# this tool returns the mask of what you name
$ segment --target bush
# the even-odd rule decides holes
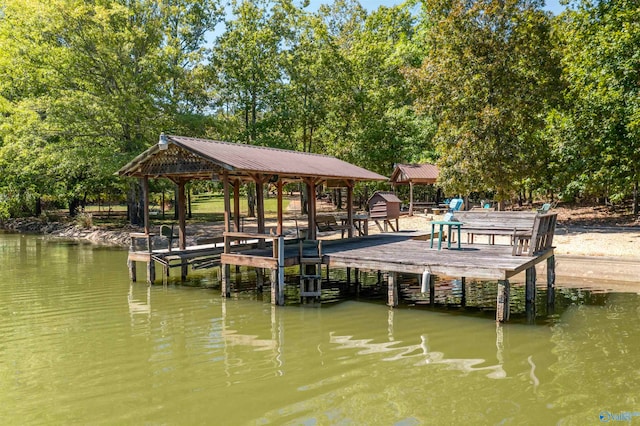
[[[84,228],[89,228],[93,227],[93,217],[91,213],[82,212],[78,214],[77,214],[75,218],[76,224],[81,227]]]

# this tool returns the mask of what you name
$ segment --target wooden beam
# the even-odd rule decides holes
[[[555,310],[555,256],[552,255],[546,259],[547,261],[547,315],[553,314]]]
[[[240,225],[240,191],[241,179],[235,179],[234,182],[234,209],[233,207],[234,214],[235,232],[241,232]]]
[[[282,179],[278,179],[277,184],[277,232],[276,230],[277,235],[283,235],[283,183]]]
[[[221,254],[221,263],[229,265],[229,264],[259,268],[270,269],[277,269],[278,265],[277,259],[261,256],[249,255],[237,254],[234,253],[230,254]]]
[[[149,184],[148,177],[144,176],[142,180],[143,195],[144,211],[144,226],[145,234],[149,234],[150,232],[149,204]]]
[[[413,187],[414,185],[412,181],[409,182],[410,190],[410,199],[409,212],[409,216],[413,216],[414,200],[413,191]]]
[[[353,223],[353,188],[355,183],[352,180],[347,183],[347,222],[349,227],[348,232],[348,237],[351,238],[353,237],[353,232],[354,228]]]
[[[186,209],[185,186],[187,181],[181,179],[178,183],[178,197],[177,204],[176,208],[178,208],[179,235],[179,249],[183,251],[186,247],[186,219],[185,215]]]
[[[509,320],[510,312],[510,284],[509,280],[499,280],[498,283],[497,299],[496,322],[505,322]]]
[[[535,320],[536,312],[536,270],[535,266],[526,269],[525,293],[526,293],[525,297],[526,303],[525,308],[528,322],[532,324]]]
[[[388,272],[388,306],[395,307],[398,305],[398,287],[397,272]]]
[[[311,179],[305,179],[305,183],[307,184],[308,191],[308,225],[307,238],[314,240],[316,239],[316,224],[315,220],[316,212],[316,185],[315,180]]]
[[[230,203],[230,193],[229,195],[230,188],[228,171],[223,170],[222,177],[224,204],[224,228],[225,232],[230,232],[230,212],[231,208]],[[223,297],[230,297],[230,264],[222,262],[221,279],[221,291]],[[224,253],[230,253],[230,238],[224,238]]]
[[[256,193],[257,215],[257,221],[258,233],[264,234],[265,230],[265,220],[264,197],[264,177],[261,175],[251,175],[254,179],[256,187]]]

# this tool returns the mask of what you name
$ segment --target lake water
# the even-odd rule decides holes
[[[274,307],[253,292],[236,293],[230,300],[221,298],[210,271],[204,271],[192,286],[129,283],[125,250],[49,240],[35,236],[0,234],[0,424],[271,424],[320,425],[517,424],[590,424],[627,419],[640,424],[640,296],[633,293],[604,293],[578,289],[558,289],[555,314],[546,316],[544,306],[533,326],[516,313],[514,322],[497,327],[489,310],[427,309],[408,304],[392,310],[376,299],[345,300],[317,305]],[[469,294],[483,287],[470,285]]]

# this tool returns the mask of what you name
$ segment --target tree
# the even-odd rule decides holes
[[[482,190],[494,190],[499,201],[505,201],[522,181],[537,174],[545,160],[540,154],[544,151],[544,141],[539,135],[544,126],[546,113],[553,104],[558,82],[558,61],[553,57],[550,40],[550,16],[542,11],[540,1],[508,0],[484,0],[471,2],[455,0],[450,1],[422,2],[422,8],[427,48],[426,57],[421,66],[407,72],[418,100],[415,107],[437,121],[436,139],[441,169],[440,183],[450,192],[461,193]]]
[[[334,84],[330,86],[326,121],[321,136],[325,141],[327,151],[341,158],[385,174],[390,173],[394,163],[410,160],[429,147],[430,139],[423,130],[429,126],[415,116],[412,104],[413,98],[402,72],[404,67],[419,65],[423,52],[417,48],[414,39],[414,18],[406,6],[382,7],[368,15],[356,1],[336,1],[332,7],[321,8],[320,13],[325,22],[337,51],[334,68]]]
[[[638,187],[640,179],[640,83],[638,79],[640,72],[640,57],[637,50],[640,45],[640,11],[636,1],[583,1],[575,2],[575,8],[565,13],[559,27],[563,43],[563,70],[569,86],[566,93],[569,107],[566,111],[566,120],[571,122],[564,149],[577,154],[571,157],[571,167],[583,170],[568,183],[569,188],[577,187],[587,194],[603,194],[613,201],[619,201],[633,193],[633,214],[639,215]]]
[[[39,173],[55,184],[37,184],[38,180],[21,181],[40,194],[53,192],[67,201],[72,215],[89,193],[98,193],[107,185],[118,185],[112,174],[124,163],[151,143],[155,143],[161,130],[173,128],[179,113],[197,111],[193,87],[198,87],[194,76],[206,30],[219,12],[211,0],[168,0],[161,2],[104,0],[92,2],[58,0],[33,2],[22,0],[6,0],[3,4],[3,16],[0,22],[0,94],[8,103],[5,114],[0,153],[6,165],[18,151],[23,153],[26,163],[39,167]],[[12,171],[12,176],[20,176],[22,164]],[[20,124],[29,122],[32,130]],[[30,149],[35,143],[38,149]]]

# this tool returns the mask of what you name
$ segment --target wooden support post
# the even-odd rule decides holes
[[[354,225],[353,224],[353,188],[356,182],[351,181],[347,181],[347,222],[349,227],[348,232],[348,238],[352,238],[353,236]]]
[[[252,177],[255,183],[256,192],[257,218],[257,230],[259,234],[265,234],[265,219],[264,196],[264,184],[265,180],[264,176],[260,174],[252,175]],[[264,270],[261,268],[256,268],[257,280],[258,286],[262,288],[264,281]],[[258,240],[258,248],[265,248],[265,240]]]
[[[409,212],[409,216],[413,216],[414,207],[414,203],[413,186],[414,185],[412,181],[409,182],[410,188],[410,197]]]
[[[508,280],[498,280],[496,322],[504,322],[508,321],[510,314],[510,284]]]
[[[316,213],[316,184],[315,180],[311,179],[306,179],[303,181],[307,184],[308,200],[308,222],[307,239],[316,240],[316,223],[315,219]]]
[[[283,235],[283,183],[282,179],[278,179],[276,186],[277,186],[277,228],[276,232],[279,236]]]
[[[398,306],[398,291],[397,272],[388,272],[388,306],[394,307]]]
[[[176,207],[178,210],[179,232],[179,246],[180,250],[184,250],[186,247],[186,219],[185,214],[186,210],[185,207],[186,202],[185,193],[185,187],[186,181],[182,179],[178,181],[178,199]]]
[[[170,274],[170,267],[168,263],[164,263],[163,266],[163,285],[167,285],[169,280]]]
[[[350,287],[351,283],[351,269],[352,268],[348,267],[346,269],[346,277],[347,287]]]
[[[134,282],[138,281],[137,280],[137,276],[136,263],[134,260],[128,259],[128,264],[130,280]]]
[[[234,181],[234,198],[233,200],[234,206],[233,210],[234,214],[234,218],[235,232],[243,232],[240,228],[240,188],[241,182],[239,178]]]
[[[222,180],[224,200],[224,232],[230,232],[230,213],[231,209],[230,202],[230,195],[229,178],[228,173],[225,169],[222,174]],[[223,297],[230,297],[230,264],[221,264],[221,291]],[[230,253],[230,239],[227,237],[224,238],[224,253]]]
[[[430,306],[433,307],[435,306],[435,278],[434,276],[430,274],[429,277],[429,296]]]
[[[155,261],[151,258],[149,258],[149,260],[147,264],[147,280],[149,284],[153,284],[155,281]]]
[[[277,241],[278,247],[277,254],[278,262],[278,266],[276,274],[277,278],[276,280],[278,288],[278,305],[284,305],[285,300],[284,299],[285,275],[285,267],[284,263],[285,257],[284,236],[280,235]],[[317,286],[321,286],[320,281]],[[274,245],[276,242],[274,240]]]
[[[264,285],[264,272],[263,268],[255,268],[256,276],[256,290],[261,293],[262,293]]]
[[[555,310],[555,256],[550,256],[547,260],[547,315],[552,315]]]
[[[466,306],[466,277],[462,277],[461,280],[461,306],[464,307]]]
[[[278,274],[277,270],[278,269],[275,268],[271,269],[270,279],[271,283],[271,304],[274,305],[278,305],[279,299],[279,294],[278,277],[277,279]]]
[[[149,212],[150,208],[149,203],[149,184],[148,177],[144,176],[142,183],[143,193],[144,213],[144,231],[147,236],[150,232],[150,225]]]
[[[525,308],[526,308],[527,321],[532,324],[535,320],[536,312],[536,270],[534,265],[526,270],[526,285],[525,290],[526,294],[525,298],[526,302]]]
[[[221,267],[221,292],[222,296],[227,298],[230,297],[230,285],[231,287],[230,278],[230,265],[224,263]]]
[[[264,197],[264,184],[265,180],[263,175],[257,174],[259,175],[252,175],[255,183],[256,189],[256,195],[257,217],[257,229],[259,234],[265,234],[265,220]],[[258,244],[263,249],[265,245],[263,240],[260,240]]]

